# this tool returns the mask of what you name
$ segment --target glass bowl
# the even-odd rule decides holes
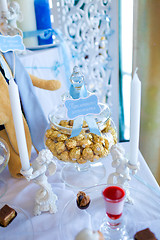
[[[91,132],[85,120],[83,122],[81,133],[77,136],[71,138],[72,128],[74,123],[74,119],[68,119],[67,117],[66,110],[63,105],[56,110],[58,111],[50,112],[49,117],[50,127],[46,130],[45,137],[45,145],[53,154],[59,161],[66,163],[63,168],[61,176],[63,180],[67,185],[75,187],[83,187],[81,188],[89,187],[95,185],[101,181],[106,175],[106,171],[104,166],[101,161],[104,157],[105,159],[109,153],[110,149],[117,141],[117,134],[115,126],[113,121],[110,116],[110,111],[109,107],[105,104],[99,103],[101,111],[99,115],[92,115],[95,120],[101,133],[101,137]]]
[[[10,155],[10,151],[8,145],[4,139],[0,138],[0,172],[1,174],[3,170],[4,170],[8,163]],[[1,178],[0,181],[0,197],[2,197],[6,191],[7,189],[7,185]]]

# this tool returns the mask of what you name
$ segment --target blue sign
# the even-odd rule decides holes
[[[3,52],[5,52],[17,50],[25,50],[25,47],[23,43],[22,38],[20,35],[10,36],[6,36],[0,35],[0,50]]]
[[[73,119],[79,116],[85,116],[91,114],[99,114],[101,110],[98,104],[98,99],[96,95],[92,95],[86,98],[83,98],[71,100],[67,100],[65,101],[65,105],[67,109],[67,112],[68,118]]]

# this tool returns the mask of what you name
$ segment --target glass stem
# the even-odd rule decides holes
[[[88,170],[90,167],[90,163],[88,160],[86,163],[82,164],[76,164],[75,168],[76,166],[76,168],[79,172],[83,172],[88,171]]]
[[[107,224],[110,228],[114,229],[118,228],[121,224],[121,217],[117,219],[114,219],[114,220],[108,217],[106,213],[106,220]]]

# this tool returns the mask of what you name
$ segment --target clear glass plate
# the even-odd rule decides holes
[[[9,160],[10,154],[9,148],[6,142],[1,138],[0,139],[0,157],[1,155],[4,159],[4,160],[1,165],[1,162],[0,165],[0,173],[4,170],[7,165]]]
[[[103,185],[98,185],[84,190],[85,193],[90,196],[91,202],[89,206],[86,210],[82,210],[77,207],[76,201],[76,197],[72,200],[67,203],[62,212],[59,225],[60,239],[63,240],[74,240],[76,235],[83,229],[88,227],[94,230],[99,230],[105,216],[105,211],[104,204],[102,196],[102,190],[108,185],[102,184]],[[133,239],[134,234],[138,231],[149,227],[153,232],[152,228],[154,224],[160,227],[160,197],[149,190],[146,193],[142,188],[142,191],[138,191],[134,188],[128,187],[127,189],[130,193],[130,197],[133,199],[134,203],[132,204],[126,202],[124,208],[123,217],[126,224],[127,231],[131,239]],[[154,228],[154,233],[157,237],[160,236],[160,231],[159,227]]]
[[[4,139],[0,138],[0,155],[3,159],[4,160],[0,159],[1,160],[0,163],[0,173],[4,170],[8,163],[10,155],[9,147],[8,146]],[[7,190],[7,183],[5,182],[1,179],[0,180],[0,198],[4,195]]]
[[[0,208],[1,208],[6,204],[12,208],[17,212],[17,216],[11,222],[7,227],[4,227],[0,226],[0,240],[9,240],[13,239],[20,240],[33,240],[34,238],[33,228],[31,220],[27,213],[21,208],[19,208],[8,203],[0,203]]]

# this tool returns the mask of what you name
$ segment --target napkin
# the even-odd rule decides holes
[[[15,82],[17,83],[21,100],[25,116],[26,119],[28,124],[33,144],[38,151],[40,151],[45,148],[44,143],[44,135],[48,124],[40,104],[35,94],[34,88],[31,80],[28,73],[27,72],[17,56],[15,54],[15,74],[14,79],[15,77]],[[4,53],[4,56],[9,65],[13,74],[14,71],[14,64],[13,53],[11,52],[6,52],[8,53]]]

